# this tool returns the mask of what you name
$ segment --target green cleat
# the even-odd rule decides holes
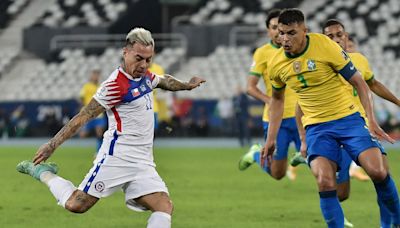
[[[261,151],[262,147],[260,144],[256,144],[252,145],[247,153],[243,155],[239,161],[239,170],[244,171],[242,170],[246,170],[249,167],[255,162],[254,159],[254,154]]]
[[[42,172],[48,171],[54,174],[56,174],[58,171],[58,166],[54,163],[48,162],[50,163],[44,163],[36,165],[36,166],[31,162],[27,160],[26,160],[19,163],[16,168],[18,172],[30,175],[31,176],[40,181],[40,176]]]
[[[296,152],[294,156],[290,159],[290,165],[294,167],[298,166],[300,164],[305,164],[307,163],[305,159],[301,154],[300,152]]]
[[[355,226],[345,218],[344,219],[344,227],[352,228]]]

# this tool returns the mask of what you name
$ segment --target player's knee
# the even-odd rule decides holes
[[[72,200],[68,200],[65,205],[65,208],[71,212],[76,213],[84,213],[91,207],[88,207],[82,204],[76,202]]]
[[[317,178],[317,183],[319,187],[320,191],[328,191],[332,190],[336,188],[336,185],[335,180],[328,176],[324,175],[319,175]]]
[[[386,170],[382,167],[374,167],[368,171],[368,174],[373,181],[376,182],[382,181],[386,178],[388,174]]]
[[[171,200],[168,200],[164,202],[162,206],[162,211],[171,215],[172,215],[173,209],[174,208],[173,204]]]
[[[282,171],[277,171],[279,172],[275,172],[272,176],[274,179],[279,180],[280,180],[286,176],[286,172]]]

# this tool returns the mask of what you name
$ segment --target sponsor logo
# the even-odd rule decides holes
[[[105,188],[105,184],[101,181],[97,182],[95,184],[95,190],[99,192],[102,192]]]
[[[151,81],[150,80],[146,80],[146,83],[149,88],[152,88]]]
[[[144,92],[146,91],[146,89],[145,85],[141,85],[140,88],[141,91]]]

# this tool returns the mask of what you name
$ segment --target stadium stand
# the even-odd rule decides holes
[[[320,32],[321,23],[329,18],[338,18],[346,25],[346,29],[359,40],[359,50],[368,57],[377,78],[396,94],[400,96],[400,58],[400,2],[396,0],[322,0],[318,1],[308,0],[285,1],[281,0],[257,0],[251,1],[229,0],[200,0],[196,6],[190,8],[185,15],[179,14],[175,15],[177,20],[164,22],[184,27],[213,27],[217,29],[199,31],[205,34],[195,33],[190,35],[201,37],[196,40],[184,33],[187,40],[176,45],[164,44],[158,47],[155,62],[163,66],[168,73],[172,73],[183,81],[194,75],[204,76],[208,85],[190,93],[178,92],[177,97],[184,99],[216,100],[224,96],[229,97],[233,96],[238,86],[244,85],[251,62],[252,50],[266,41],[264,20],[268,10],[274,8],[299,7],[306,13],[310,32]],[[119,63],[120,50],[117,45],[107,45],[93,47],[85,46],[87,37],[73,41],[75,46],[62,45],[61,41],[51,52],[53,58],[44,60],[21,51],[22,47],[16,37],[22,37],[22,27],[45,27],[51,30],[69,29],[67,35],[76,28],[92,29],[101,27],[106,34],[112,24],[119,23],[118,19],[134,4],[144,0],[131,1],[127,0],[101,0],[97,1],[69,0],[40,0],[36,1],[22,0],[0,2],[0,12],[12,11],[14,16],[0,15],[0,46],[1,50],[0,61],[0,101],[39,101],[52,100],[61,101],[76,98],[81,85],[86,81],[89,71],[93,68],[99,68],[105,78]],[[205,55],[188,54],[188,46],[185,42],[210,43],[224,36],[229,36],[229,41],[215,46]],[[382,117],[388,113],[400,119],[398,108],[376,97],[376,108]],[[18,20],[25,21],[17,35],[9,35],[10,25]],[[256,42],[252,39],[242,39],[256,37]],[[2,38],[7,35],[7,42]],[[61,36],[57,32],[57,40]],[[156,45],[161,44],[156,39]]]
[[[53,4],[49,5],[44,15],[36,22],[36,26],[59,27],[65,27],[88,26],[94,27],[101,26],[106,26],[113,22],[118,18],[119,14],[123,13],[127,8],[128,0],[105,0],[93,1],[71,0],[59,0]]]

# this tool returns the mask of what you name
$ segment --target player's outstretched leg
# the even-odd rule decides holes
[[[260,152],[262,148],[263,147],[259,144],[255,144],[251,146],[247,153],[243,155],[239,161],[239,170],[241,170],[241,171],[245,170],[253,164],[256,160],[255,156],[260,156]]]
[[[29,175],[40,181],[40,175],[44,172],[48,171],[54,174],[56,174],[58,171],[58,166],[54,163],[48,162],[50,163],[45,163],[39,164],[35,166],[32,162],[26,160],[19,163],[16,168],[20,173],[28,174]]]

